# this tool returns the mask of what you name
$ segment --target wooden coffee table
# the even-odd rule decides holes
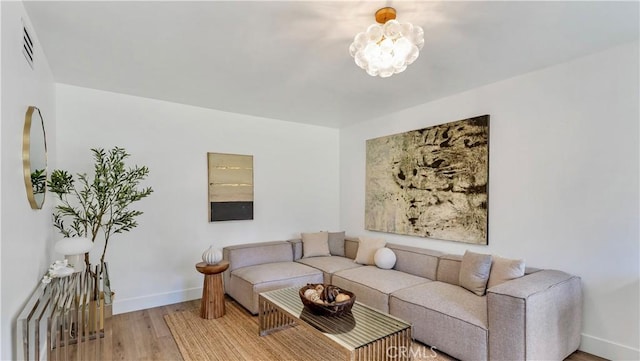
[[[283,289],[260,293],[259,298],[259,332],[261,336],[294,324],[299,324],[331,340],[340,346],[347,360],[410,360],[411,324],[400,319],[355,301],[351,313],[338,317],[321,316],[313,314],[305,309],[299,297],[299,287],[292,287]]]

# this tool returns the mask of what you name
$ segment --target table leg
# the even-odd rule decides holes
[[[295,324],[296,322],[294,319],[287,315],[261,296],[259,296],[259,310],[258,314],[259,322],[259,335],[264,336],[274,331],[276,331]]]
[[[212,319],[224,316],[225,311],[222,275],[219,273],[215,274],[205,275],[201,305],[201,317],[205,319]]]

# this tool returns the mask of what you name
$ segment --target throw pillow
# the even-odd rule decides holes
[[[331,255],[345,257],[345,231],[341,232],[329,232],[328,236],[329,248]]]
[[[303,253],[302,258],[306,258],[320,256],[330,256],[328,241],[328,232],[317,232],[315,233],[302,233]]]
[[[374,257],[376,252],[379,248],[385,247],[386,241],[382,239],[361,237],[359,239],[359,243],[355,261],[357,263],[365,265],[375,265]]]
[[[396,262],[396,256],[394,252],[390,249],[385,247],[382,247],[377,250],[374,256],[375,265],[379,268],[384,269],[392,269]]]
[[[482,254],[466,251],[462,259],[459,276],[459,285],[480,296],[484,295],[486,291],[486,288],[491,269],[492,259],[491,255],[487,254]]]
[[[524,276],[525,270],[525,264],[524,260],[518,259],[510,259],[494,256],[489,278],[487,288],[493,287],[510,280]]]

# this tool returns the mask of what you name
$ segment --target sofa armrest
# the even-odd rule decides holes
[[[503,283],[487,290],[487,304],[489,335],[489,360],[560,360],[565,358],[579,347],[582,322],[582,291],[580,278],[557,270],[543,270]]]

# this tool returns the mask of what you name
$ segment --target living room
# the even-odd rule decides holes
[[[523,259],[533,267],[558,269],[579,276],[583,281],[584,308],[581,350],[607,359],[640,359],[639,268],[639,108],[638,3],[593,3],[632,14],[633,32],[603,40],[590,33],[600,48],[502,78],[475,84],[451,84],[439,76],[419,81],[450,85],[450,94],[434,99],[425,93],[424,101],[350,123],[322,125],[318,119],[332,116],[330,104],[317,104],[308,110],[311,121],[305,124],[272,116],[270,109],[256,115],[257,106],[236,99],[231,101],[248,108],[246,113],[197,106],[185,99],[166,100],[136,94],[134,88],[115,91],[76,85],[82,83],[57,81],[66,74],[56,74],[38,40],[52,35],[38,30],[45,25],[36,3],[2,2],[2,96],[0,213],[1,247],[1,360],[17,358],[15,319],[53,260],[61,258],[52,248],[61,237],[52,227],[51,216],[56,199],[48,194],[42,210],[32,210],[26,200],[22,175],[22,133],[27,105],[35,105],[42,111],[47,138],[48,168],[88,173],[93,165],[89,148],[121,146],[132,154],[131,162],[150,167],[148,182],[156,192],[136,206],[144,212],[137,228],[114,239],[107,254],[115,297],[113,311],[117,314],[201,298],[203,278],[193,268],[205,248],[295,238],[302,232],[343,229],[350,236],[378,236],[395,243],[460,254],[466,250]],[[365,141],[370,139],[485,114],[490,114],[489,241],[487,246],[367,231],[364,224]],[[255,218],[251,221],[207,222],[207,152],[254,155]],[[427,42],[418,60],[403,73],[384,80],[367,76],[349,57],[347,39],[343,53],[355,77],[372,88],[359,99],[360,107],[392,100],[378,98],[385,81],[411,76],[430,55]],[[25,62],[21,48],[22,18],[36,41],[37,62],[32,70]],[[231,93],[236,86],[226,82],[211,93],[224,98],[225,86]],[[286,103],[293,111],[309,100],[292,98]],[[284,70],[304,72],[304,64],[287,65]],[[626,20],[609,18],[607,25]],[[247,69],[248,75],[258,77],[257,71]],[[86,64],[79,58],[77,68]]]

